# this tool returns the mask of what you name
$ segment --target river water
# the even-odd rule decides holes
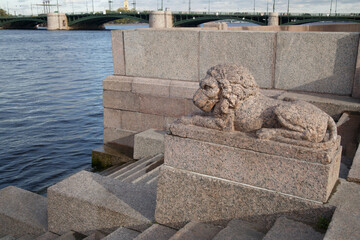
[[[103,123],[102,92],[102,80],[113,73],[111,41],[111,31],[56,31],[34,30],[0,30],[0,189],[12,185],[41,194],[46,194],[46,188],[82,169],[91,169],[91,150],[102,144]],[[148,25],[108,25],[106,29],[142,28]]]

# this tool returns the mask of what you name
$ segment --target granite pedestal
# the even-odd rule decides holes
[[[178,227],[189,221],[223,222],[235,218],[259,222],[267,230],[277,217],[283,215],[303,221],[315,223],[321,217],[330,217],[334,208],[326,203],[338,178],[341,154],[340,138],[330,147],[323,148],[320,144],[317,149],[259,139],[250,133],[234,132],[225,132],[191,125],[175,124],[170,128],[171,134],[165,136],[165,163],[161,170],[158,184],[157,197],[157,204],[155,216],[157,222]]]

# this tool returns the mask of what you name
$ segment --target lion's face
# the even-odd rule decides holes
[[[219,97],[220,89],[218,85],[218,82],[212,76],[208,74],[200,83],[200,87],[195,94],[193,98],[193,101],[196,106],[205,112],[210,112],[218,101],[219,101]]]

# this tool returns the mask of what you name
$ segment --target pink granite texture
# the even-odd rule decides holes
[[[157,194],[157,204],[155,214],[155,219],[158,223],[178,228],[183,226],[190,221],[194,221],[214,223],[224,225],[230,220],[236,218],[251,222],[255,222],[261,231],[268,231],[276,219],[280,216],[287,216],[297,220],[312,223],[316,223],[320,217],[331,218],[334,208],[331,206],[287,195],[264,189],[257,188],[234,182],[205,175],[177,169],[167,166],[162,166],[159,180]]]
[[[325,164],[314,163],[280,156],[281,150],[278,155],[272,155],[239,148],[229,147],[229,146],[173,136],[165,136],[165,164],[175,168],[203,174],[263,188],[320,202],[326,202],[338,178],[341,153],[341,148],[339,148],[331,164]]]

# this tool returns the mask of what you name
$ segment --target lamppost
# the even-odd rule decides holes
[[[254,14],[254,16],[256,11],[255,8],[255,0],[254,0],[254,4],[253,8]]]
[[[330,14],[329,14],[331,17],[332,8],[332,4],[333,0],[331,0],[330,9]]]
[[[212,0],[209,0],[208,5],[208,13],[210,13],[211,1]]]
[[[95,13],[94,8],[94,1],[92,0],[92,9],[93,15]]]
[[[191,11],[191,0],[189,0],[189,14]]]
[[[290,0],[288,0],[287,11],[287,15],[289,15],[289,4]]]
[[[277,0],[273,0],[273,12],[275,12],[275,8],[276,2],[275,1]]]

